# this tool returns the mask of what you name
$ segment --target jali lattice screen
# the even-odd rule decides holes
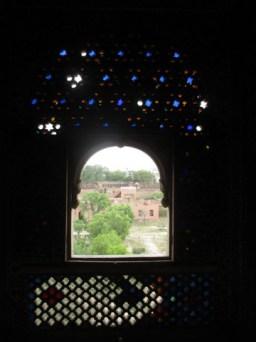
[[[192,274],[154,275],[124,275],[120,276],[92,275],[47,275],[32,277],[30,283],[28,309],[32,324],[38,327],[42,326],[46,327],[75,325],[76,326],[104,326],[109,327],[159,324],[164,325],[185,325],[192,326],[208,324],[214,320],[215,312],[214,294],[215,284],[214,276],[209,273],[190,273]]]

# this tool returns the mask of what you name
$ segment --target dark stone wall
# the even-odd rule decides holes
[[[253,324],[252,304],[253,290],[253,249],[252,228],[249,224],[249,206],[247,198],[250,183],[248,172],[255,149],[253,107],[255,94],[252,75],[255,70],[253,54],[253,29],[249,8],[236,8],[227,1],[220,4],[200,6],[200,1],[191,7],[183,1],[171,8],[145,7],[143,3],[133,7],[85,5],[77,9],[66,3],[52,7],[45,5],[21,5],[13,1],[4,17],[8,50],[7,76],[10,81],[3,133],[4,159],[2,166],[7,190],[3,194],[4,203],[3,248],[3,268],[6,272],[6,327],[11,340],[14,329],[22,331],[22,321],[16,328],[17,320],[13,320],[17,298],[11,288],[17,288],[14,275],[28,265],[40,266],[63,264],[65,241],[64,233],[66,204],[66,172],[67,142],[60,139],[57,143],[51,139],[42,140],[34,135],[31,128],[35,120],[25,109],[30,95],[32,77],[43,63],[43,50],[74,44],[79,44],[83,41],[109,38],[118,41],[132,40],[132,35],[137,34],[146,42],[154,41],[169,42],[184,49],[201,72],[211,108],[212,131],[215,149],[204,171],[204,177],[211,173],[207,186],[215,191],[212,198],[207,197],[207,206],[202,210],[206,216],[212,215],[213,229],[210,236],[201,237],[201,249],[197,249],[193,261],[201,260],[204,255],[208,255],[207,263],[217,265],[220,275],[223,300],[223,313],[216,331],[219,335],[233,336],[234,332],[243,335]],[[184,269],[191,260],[181,251],[179,257]],[[182,250],[185,237],[180,233],[178,249]],[[187,147],[179,146],[180,157]],[[198,191],[198,199],[203,199]],[[206,204],[202,201],[200,209]]]

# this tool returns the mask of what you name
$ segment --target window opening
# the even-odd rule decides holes
[[[81,190],[78,196],[78,207],[72,210],[71,221],[71,258],[91,258],[104,257],[123,258],[156,257],[169,257],[170,250],[169,231],[169,210],[163,207],[161,202],[163,195],[160,189],[160,175],[157,165],[149,155],[139,149],[126,146],[121,148],[116,146],[102,149],[90,157],[82,169],[80,177],[81,181]]]

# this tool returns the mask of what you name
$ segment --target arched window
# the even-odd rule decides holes
[[[68,145],[68,183],[67,220],[67,227],[63,231],[66,249],[65,260],[75,260],[121,258],[167,258],[174,261],[174,247],[170,247],[175,243],[175,259],[184,258],[192,251],[201,250],[195,248],[191,249],[190,242],[195,240],[191,234],[183,236],[191,222],[181,222],[184,217],[181,208],[181,200],[185,206],[184,190],[181,196],[176,192],[174,201],[173,182],[183,181],[183,174],[188,174],[187,165],[189,152],[186,146],[193,144],[202,145],[202,151],[209,151],[208,137],[209,133],[206,118],[208,103],[203,91],[198,71],[190,64],[185,52],[162,41],[150,44],[143,44],[139,39],[130,44],[118,44],[106,46],[102,43],[84,42],[82,47],[60,47],[52,52],[53,62],[41,69],[37,76],[29,101],[34,121],[34,131],[39,137]],[[114,146],[129,146],[140,149],[154,160],[156,169],[160,174],[161,182],[155,184],[156,190],[143,195],[143,186],[137,177],[139,171],[153,172],[149,170],[137,170],[132,168],[132,164],[125,170],[121,169],[111,170],[106,164],[99,167],[108,169],[103,175],[105,179],[95,179],[95,185],[86,182],[88,170],[92,167],[90,158],[94,158],[93,153],[104,153],[97,148],[99,139],[101,148],[114,148]],[[114,170],[127,182],[111,190],[111,185],[103,182],[120,182],[121,178],[113,181]],[[177,168],[180,178],[174,178],[173,162],[175,158],[178,162]],[[97,200],[104,203],[95,209],[92,202]],[[176,207],[174,228],[174,211],[172,207],[174,202],[180,205]],[[120,211],[126,219],[120,220]],[[109,163],[115,157],[111,155],[108,159]],[[188,207],[192,203],[187,195]],[[123,213],[125,207],[131,213]],[[83,154],[87,155],[81,164]],[[161,191],[164,197],[161,205]],[[134,165],[138,158],[134,157]]]
[[[81,188],[78,198],[78,206],[72,210],[70,235],[71,253],[71,259],[114,258],[168,258],[170,254],[170,237],[169,210],[162,205],[163,194],[161,190],[160,173],[157,165],[149,155],[137,148],[125,146],[121,147],[114,146],[102,149],[91,156],[84,165],[80,174]]]
[[[36,326],[68,325],[81,326],[130,326],[146,322],[148,326],[157,323],[162,330],[162,325],[196,325],[210,322],[212,315],[212,291],[215,279],[207,269],[181,268],[185,265],[211,262],[215,245],[213,201],[215,195],[209,194],[208,185],[214,178],[214,170],[211,166],[211,144],[208,140],[208,127],[205,113],[208,106],[205,96],[201,93],[200,82],[197,70],[190,66],[184,52],[167,46],[163,40],[160,46],[141,44],[107,46],[88,43],[81,49],[62,48],[55,52],[55,60],[51,67],[42,70],[38,77],[41,81],[39,89],[33,90],[30,101],[38,141],[50,142],[65,161],[60,164],[65,175],[61,188],[67,199],[60,211],[64,219],[51,226],[51,232],[59,230],[54,241],[61,245],[65,241],[66,249],[61,256],[64,266],[59,275],[49,272],[49,276],[33,278],[31,296],[33,301],[32,320]],[[53,184],[60,179],[58,168]],[[55,215],[57,197],[52,208]],[[212,213],[204,216],[208,209]],[[87,262],[86,267],[80,261]]]
[[[135,40],[132,45],[126,44],[118,44],[109,46],[87,42],[81,47],[62,47],[51,52],[54,61],[38,73],[29,101],[34,121],[34,131],[38,137],[68,145],[68,183],[67,224],[65,235],[65,260],[85,260],[117,258],[121,259],[144,258],[156,258],[174,260],[174,246],[179,248],[178,257],[184,258],[191,250],[189,242],[193,240],[191,236],[186,240],[183,234],[184,229],[189,232],[182,222],[183,214],[175,214],[181,224],[179,230],[174,227],[174,211],[172,207],[174,203],[184,201],[182,197],[174,201],[173,183],[179,179],[182,183],[182,176],[175,179],[173,167],[175,157],[179,162],[180,174],[188,172],[181,164],[182,158],[189,155],[188,150],[184,151],[190,143],[202,145],[202,150],[209,151],[208,139],[209,131],[205,120],[208,106],[208,102],[203,92],[198,71],[189,63],[186,53],[163,42],[144,44]],[[138,170],[131,168],[139,158],[134,157],[134,161],[125,171],[118,166],[112,171],[108,165],[100,164],[100,170],[94,169],[94,177],[103,167],[103,179],[95,179],[94,185],[87,182],[88,170],[95,165],[90,164],[94,153],[104,153],[104,148],[113,148],[120,145],[138,148],[156,163],[155,170],[160,173],[161,182],[156,181],[154,191],[143,195],[143,186],[137,177],[139,171],[153,172],[149,170]],[[121,209],[127,207],[131,215],[125,214],[127,223],[119,222]],[[107,182],[121,182],[121,178],[113,178],[115,170],[126,182],[115,186]],[[93,202],[97,200],[103,202],[103,206],[95,209]],[[119,159],[111,155],[108,160]],[[97,148],[99,139],[102,150]],[[126,159],[126,151],[121,155]],[[176,230],[180,238],[179,243],[177,237]],[[185,157],[184,166],[188,162]],[[122,223],[125,229],[122,233]]]

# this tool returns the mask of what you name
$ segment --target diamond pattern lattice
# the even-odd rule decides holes
[[[149,276],[99,276],[42,276],[33,278],[30,284],[29,300],[30,300],[29,308],[33,323],[37,326],[66,326],[72,324],[78,326],[103,326],[107,327],[130,326],[147,323],[154,324],[188,325],[207,324],[213,319],[214,310],[213,301],[213,291],[214,279],[212,275],[191,274],[187,275],[177,274],[179,275]]]

